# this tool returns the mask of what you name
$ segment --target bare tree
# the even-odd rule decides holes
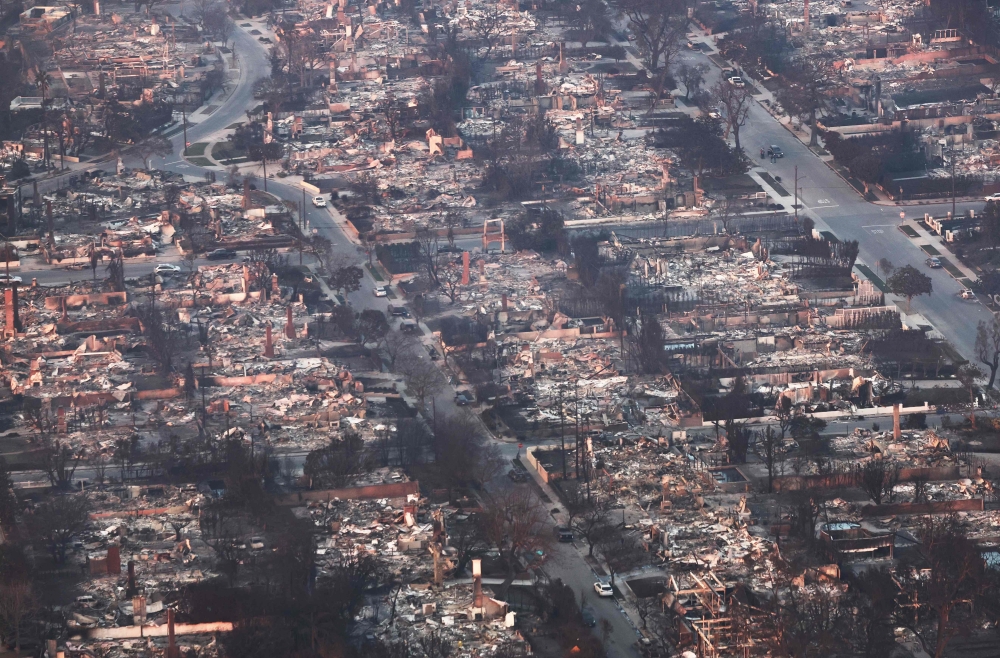
[[[83,457],[82,451],[75,451],[67,444],[57,441],[44,441],[41,452],[42,466],[53,487],[64,490],[72,487],[72,481],[78,464]]]
[[[26,571],[27,565],[2,564],[5,574],[0,584],[0,627],[7,643],[13,646],[15,655],[20,655],[22,634],[23,627],[31,618],[38,608],[38,601],[33,591],[31,581]]]
[[[44,544],[56,562],[63,563],[66,559],[66,550],[73,536],[85,528],[88,522],[90,503],[86,495],[56,495],[48,498],[37,505],[28,519],[29,532],[32,538]]]
[[[656,100],[661,96],[666,74],[677,51],[681,39],[686,33],[688,21],[686,4],[678,0],[618,0],[617,5],[620,12],[628,19],[647,68],[654,79]]]
[[[472,29],[479,41],[481,48],[484,48],[483,59],[488,60],[496,47],[503,32],[507,20],[504,4],[499,2],[489,2],[481,5],[478,14],[470,18]]]
[[[685,63],[678,67],[676,73],[678,79],[685,86],[685,100],[689,100],[692,93],[696,94],[703,84],[705,75],[709,69],[708,65],[702,63],[691,65]]]
[[[419,344],[412,335],[404,333],[398,330],[390,330],[386,336],[382,344],[382,348],[385,353],[388,360],[388,364],[391,371],[395,370],[397,360],[403,355],[414,349],[418,348]]]
[[[863,464],[860,469],[859,485],[862,489],[872,500],[877,505],[881,505],[884,498],[892,498],[895,487],[899,483],[900,471],[900,465],[893,460],[880,457],[874,457]]]
[[[603,535],[597,546],[597,551],[604,560],[611,575],[611,585],[614,586],[616,575],[630,571],[649,561],[649,555],[635,534],[629,532],[622,526],[610,527],[606,526],[607,530]]]
[[[996,576],[987,569],[980,546],[965,531],[956,517],[927,522],[919,534],[922,544],[923,568],[904,566],[897,575],[899,582],[910,597],[897,622],[913,631],[925,651],[935,658],[943,658],[951,640],[958,635],[972,631],[993,611],[988,597],[995,592]]]
[[[487,493],[484,497],[480,518],[483,536],[487,544],[497,551],[507,573],[504,581],[499,588],[499,595],[504,598],[520,567],[519,556],[532,554],[536,551],[546,549],[552,544],[552,534],[548,529],[547,515],[541,503],[529,488],[506,484]]]
[[[153,156],[164,158],[173,153],[173,146],[170,140],[164,137],[153,135],[140,141],[130,150],[141,158],[144,165],[144,169],[149,169],[149,164],[150,160]]]
[[[418,354],[410,353],[400,360],[399,370],[403,375],[407,391],[416,398],[422,410],[425,406],[426,398],[432,395],[443,386],[443,376],[434,364],[422,358]]]
[[[988,368],[991,373],[986,387],[993,388],[1000,363],[1000,321],[995,316],[990,325],[983,321],[978,324],[974,350],[976,358]]]
[[[984,374],[980,368],[970,363],[966,363],[959,367],[956,377],[966,390],[968,392],[970,405],[975,402],[975,392],[977,381],[983,378]]]
[[[722,112],[722,120],[726,128],[726,138],[731,131],[734,138],[737,155],[741,160],[744,156],[740,140],[740,130],[747,121],[753,100],[750,88],[745,86],[737,86],[726,80],[721,80],[712,88],[712,98],[719,105]]]
[[[439,278],[445,293],[453,304],[459,300],[461,292],[462,271],[459,269],[451,268],[440,274]]]
[[[584,505],[577,515],[577,519],[573,527],[588,546],[588,555],[592,556],[596,547],[608,532],[614,531],[610,521],[610,500],[602,500],[592,496]]]
[[[788,66],[782,75],[783,83],[779,88],[778,99],[781,104],[788,112],[806,118],[810,127],[810,146],[815,146],[818,142],[819,129],[817,123],[817,113],[828,105],[827,91],[830,77],[830,64],[811,56],[796,60],[792,65]]]
[[[768,426],[762,431],[755,432],[756,439],[755,444],[756,451],[761,460],[765,465],[767,472],[767,493],[773,493],[773,483],[775,476],[783,473],[785,457],[784,444],[783,438],[776,433],[772,427]]]

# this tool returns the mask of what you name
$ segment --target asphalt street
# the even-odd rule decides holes
[[[602,620],[608,620],[611,628],[605,644],[610,658],[634,658],[637,654],[635,643],[638,637],[634,627],[612,599],[599,599],[593,589],[595,576],[575,545],[555,544],[550,555],[546,556],[545,571],[553,578],[559,578],[585,599],[599,622],[592,632],[603,638]],[[246,119],[246,111],[259,103],[252,95],[253,82],[260,77],[269,75],[270,67],[265,46],[241,26],[234,32],[235,50],[239,56],[240,74],[229,94],[212,114],[204,118],[198,111],[189,116],[189,121],[199,121],[189,128],[187,141],[192,144],[219,138],[226,127]],[[309,203],[304,210],[312,230],[332,241],[335,257],[346,263],[361,264],[366,258],[361,248],[350,241],[337,224],[343,221],[333,208],[315,208]],[[357,311],[374,308],[385,311],[392,300],[374,297],[372,290],[379,284],[364,267],[364,277],[360,290],[349,294],[349,302]],[[39,269],[35,271],[23,270],[21,275],[27,283],[33,276],[42,284],[90,278],[90,270]],[[446,416],[469,412],[455,404],[454,392],[442,372],[440,389],[434,394],[432,408],[439,415]],[[209,171],[175,156],[152,162],[152,167],[198,177]],[[131,260],[126,265],[126,276],[139,276],[150,273],[157,263],[166,262],[180,263],[181,258],[167,249],[158,259],[146,261]],[[302,188],[269,178],[266,189],[280,198],[301,203]],[[459,246],[470,250],[482,244],[478,238],[463,238],[455,241]],[[517,445],[499,442],[500,448],[509,460],[517,456]],[[182,153],[183,133],[171,137],[176,154]],[[59,186],[59,181],[46,181],[39,185],[42,192]],[[416,357],[427,360],[430,356],[421,344],[415,351]],[[300,467],[305,455],[297,454],[288,455],[295,466]],[[507,485],[505,472],[491,486]],[[93,477],[84,466],[77,477]],[[20,477],[38,479],[39,473],[25,473]],[[253,26],[264,32],[262,21],[252,21]],[[219,105],[221,101],[213,99],[209,105]],[[199,258],[197,265],[210,262]],[[239,20],[238,26],[251,21]],[[141,166],[133,160],[127,164]],[[215,167],[218,176],[223,173]]]
[[[901,209],[909,219],[927,213],[940,217],[951,210],[951,203],[900,207],[878,205],[867,202],[842,178],[756,101],[740,134],[746,152],[754,161],[754,170],[767,172],[781,179],[781,184],[793,195],[797,166],[800,213],[813,218],[819,230],[829,230],[840,240],[858,240],[860,261],[872,267],[882,258],[888,258],[895,266],[912,265],[931,277],[934,291],[931,295],[914,298],[911,312],[920,314],[951,341],[955,348],[966,358],[973,357],[976,329],[979,320],[992,320],[992,313],[980,303],[963,300],[958,296],[963,287],[943,269],[930,269],[924,264],[928,256],[898,228]],[[705,86],[710,87],[721,78],[721,70],[703,52],[686,50],[680,54],[681,60],[690,63],[706,63],[710,66]],[[786,155],[773,163],[758,158],[759,148],[778,145]],[[970,208],[981,211],[985,203],[957,203],[958,214]],[[905,299],[898,305],[905,311]]]
[[[861,260],[869,265],[886,256],[898,265],[911,264],[932,276],[935,294],[913,300],[913,311],[922,314],[966,356],[971,356],[977,321],[991,318],[990,312],[979,304],[964,302],[957,297],[961,287],[944,270],[927,270],[923,252],[897,228],[899,208],[874,205],[863,201],[851,187],[759,105],[755,104],[740,137],[751,156],[762,146],[773,144],[780,146],[787,156],[774,163],[756,161],[757,168],[781,177],[784,185],[791,187],[796,165],[803,213],[815,219],[818,229],[829,230],[842,240],[858,240]],[[219,138],[227,126],[246,119],[246,111],[259,103],[252,96],[252,82],[270,71],[265,47],[243,27],[234,32],[235,50],[239,57],[240,73],[225,98],[210,103],[219,107],[207,117],[196,111],[190,118],[198,123],[188,128],[188,142],[193,143]],[[607,619],[613,627],[608,642],[609,655],[616,658],[635,655],[636,630],[610,599],[598,599],[592,590],[594,575],[575,546],[556,544],[545,568],[552,577],[560,578],[588,600],[598,619]],[[312,228],[332,242],[336,256],[346,263],[361,264],[366,256],[341,230],[335,209],[317,209],[309,205],[304,210]],[[385,311],[391,300],[374,297],[372,290],[378,283],[365,267],[361,289],[348,296],[354,309],[376,308]],[[33,276],[42,284],[89,278],[90,270],[37,269],[21,271],[26,282]],[[466,412],[454,403],[454,390],[446,384],[442,373],[442,388],[433,396],[435,413],[448,415]],[[206,170],[175,156],[152,163],[156,167],[199,178]],[[302,202],[302,188],[270,178],[267,182],[268,191],[286,200]],[[181,257],[166,253],[155,261],[129,261],[125,276],[148,275],[157,262],[179,262]],[[706,87],[715,83],[721,72],[702,52],[684,51],[680,59],[710,64]],[[905,209],[909,212],[944,214],[951,204]],[[517,445],[499,443],[506,458],[516,457]],[[172,137],[176,154],[183,150],[183,134]],[[44,181],[40,186],[43,191],[57,187],[56,181]],[[479,240],[463,239],[462,247],[476,246]],[[429,358],[422,345],[416,352],[423,359]],[[593,632],[602,635],[600,622]]]

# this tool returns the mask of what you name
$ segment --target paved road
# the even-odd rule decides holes
[[[763,170],[780,177],[785,188],[793,194],[796,165],[798,169],[799,199],[805,210],[799,212],[814,218],[818,229],[831,231],[842,240],[857,240],[860,248],[859,259],[870,266],[885,257],[897,266],[912,265],[932,277],[934,294],[912,300],[912,312],[921,314],[949,339],[958,351],[968,358],[973,355],[976,329],[979,320],[991,320],[992,313],[980,304],[967,302],[957,297],[962,287],[944,269],[930,270],[924,265],[927,255],[910,239],[897,228],[900,209],[910,218],[928,213],[939,217],[951,210],[951,202],[944,204],[896,207],[871,204],[862,199],[853,188],[760,105],[754,102],[748,121],[741,131],[741,141],[755,165],[754,170]],[[721,71],[703,52],[685,51],[680,56],[682,61],[706,63],[711,67],[706,78],[706,88],[713,85],[721,78]],[[773,163],[757,158],[759,149],[773,144],[781,147],[786,156]],[[985,203],[959,203],[957,209],[960,214],[970,207],[980,212]]]

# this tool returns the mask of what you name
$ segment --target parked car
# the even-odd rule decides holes
[[[964,289],[960,292],[960,298],[970,300],[977,298],[973,290],[968,288]]]
[[[316,196],[312,198],[312,203],[314,207],[321,208],[327,207],[327,202],[325,198],[321,196]]]
[[[0,274],[0,285],[21,284],[23,281],[21,277],[13,275],[9,275],[5,273]]]
[[[527,482],[529,478],[528,474],[524,471],[519,469],[511,469],[508,473],[508,477],[515,482]]]
[[[219,260],[231,258],[235,258],[237,255],[236,251],[230,249],[218,248],[206,254],[206,258],[210,260]]]
[[[409,318],[409,313],[408,309],[404,306],[398,306],[390,305],[388,309],[391,316],[396,317]]]
[[[733,76],[727,80],[735,87],[741,88],[745,86],[745,83],[740,76]]]
[[[985,201],[987,202],[996,201],[1000,201],[1000,193],[994,193],[996,194],[992,194],[985,197]]]
[[[253,550],[262,550],[264,547],[264,541],[262,537],[256,536],[252,536],[250,542],[250,548]]]
[[[776,158],[783,158],[783,151],[779,146],[775,145],[770,145],[767,152],[768,156]]]
[[[163,263],[157,265],[154,270],[156,274],[164,275],[168,275],[180,272],[181,268],[176,265],[167,263]]]
[[[474,400],[468,393],[464,392],[459,392],[455,397],[455,401],[458,406],[467,406],[471,404]]]
[[[386,286],[378,286],[373,289],[374,296],[379,297],[387,297],[388,292]]]
[[[594,588],[599,597],[613,597],[614,593],[612,588],[609,584],[599,581],[594,583]]]
[[[590,608],[585,605],[581,610],[581,617],[583,622],[585,626],[592,628],[596,626],[597,621],[595,616]]]
[[[927,259],[926,263],[929,268],[934,269],[941,268],[942,264],[941,260],[937,257],[931,257]]]
[[[570,528],[558,526],[554,530],[555,536],[559,542],[564,543],[572,543],[574,539],[573,533]]]

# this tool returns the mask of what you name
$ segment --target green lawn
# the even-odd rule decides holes
[[[203,156],[208,145],[208,142],[198,142],[188,147],[187,152],[187,156]]]
[[[904,225],[900,225],[899,229],[910,238],[918,238],[919,234],[912,227]]]
[[[230,160],[241,162],[246,162],[247,160],[245,149],[234,149],[229,141],[221,141],[215,143],[212,149],[211,157],[221,163],[228,164]]]

